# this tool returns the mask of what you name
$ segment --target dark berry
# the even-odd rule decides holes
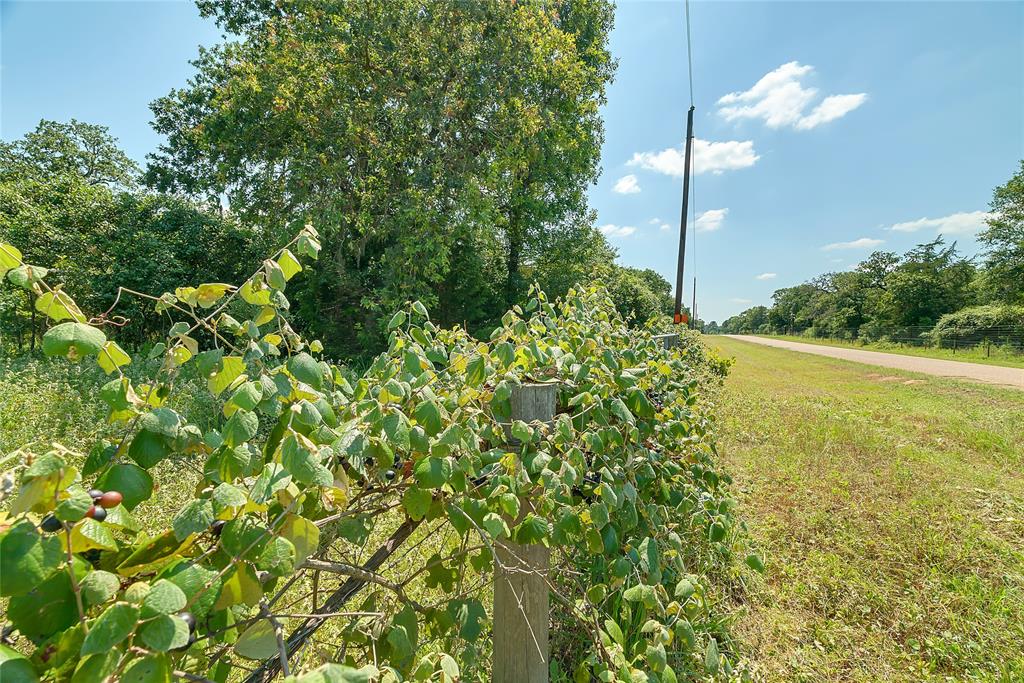
[[[390,481],[395,479],[396,475],[396,472],[392,469],[388,469],[385,473],[385,478]]]
[[[91,499],[95,501],[100,498],[104,495],[104,491],[97,489],[91,489],[88,493]]]
[[[190,631],[194,631],[196,626],[196,622],[195,618],[192,613],[185,611],[178,613],[177,616],[183,620],[187,624]]]
[[[116,491],[109,491],[102,494],[96,502],[98,502],[100,506],[107,509],[115,507],[123,502],[123,497],[121,493]]]
[[[62,528],[62,522],[53,515],[47,515],[42,521],[40,525],[43,531],[50,533],[56,532]]]
[[[221,533],[226,523],[226,520],[215,520],[211,526],[211,533],[215,536],[219,536]]]
[[[98,522],[104,521],[107,515],[106,511],[103,507],[99,507],[94,505],[90,507],[86,514],[86,516],[93,519]]]

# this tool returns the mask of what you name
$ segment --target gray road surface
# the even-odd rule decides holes
[[[938,376],[964,379],[1012,387],[1024,390],[1024,369],[964,362],[857,349],[810,344],[749,335],[725,335],[733,339],[801,352],[847,360],[872,365]]]

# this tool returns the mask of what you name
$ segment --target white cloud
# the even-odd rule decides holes
[[[755,276],[755,279],[763,281],[775,279],[777,276],[777,274],[772,272],[766,272]]]
[[[641,189],[638,183],[637,175],[632,174],[628,174],[619,179],[615,184],[613,188],[613,191],[620,194],[633,194],[640,193]]]
[[[770,128],[791,127],[800,130],[806,130],[839,118],[863,104],[868,97],[865,93],[826,96],[806,114],[807,110],[818,96],[818,89],[811,87],[805,87],[800,80],[813,72],[813,67],[793,61],[782,65],[764,76],[748,90],[726,94],[717,101],[719,114],[729,121],[740,119],[762,119]]]
[[[722,209],[714,209],[708,210],[702,213],[696,218],[695,229],[700,232],[706,232],[715,231],[720,229],[729,210],[727,207]]]
[[[657,225],[661,223],[662,223],[661,219],[657,217],[651,219],[647,222],[651,225]]]
[[[632,226],[618,226],[614,224],[605,224],[598,228],[601,233],[609,237],[626,237],[633,234],[636,230],[636,228]]]
[[[934,228],[937,233],[944,234],[974,234],[986,227],[985,221],[992,214],[982,211],[961,212],[938,218],[923,218],[913,221],[896,223],[888,229],[897,232],[914,232],[924,229]]]
[[[867,94],[861,93],[860,94],[838,95],[828,96],[812,110],[810,114],[801,118],[796,124],[796,128],[800,130],[806,130],[839,118],[859,107],[867,98]]]
[[[752,141],[735,141],[713,142],[695,138],[693,142],[692,172],[696,175],[708,172],[715,174],[720,174],[725,171],[746,168],[754,165],[759,158],[754,149]],[[626,163],[630,166],[638,166],[644,169],[676,177],[683,177],[685,166],[685,150],[681,147],[670,147],[659,151],[638,152]]]
[[[671,230],[672,226],[669,224],[664,222],[660,224],[659,229],[662,231],[667,231]]]
[[[729,300],[733,303],[742,304],[748,304],[752,303],[752,300],[744,298],[732,298]]]
[[[884,243],[884,240],[864,237],[852,241],[832,243],[822,247],[822,250],[829,251],[844,249],[858,249],[875,247]]]

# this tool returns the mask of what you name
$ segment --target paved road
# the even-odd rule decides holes
[[[958,378],[1013,387],[1024,391],[1024,369],[1006,367],[905,355],[839,347],[834,347],[746,335],[726,335],[733,339],[807,353],[848,360],[867,364],[937,376]]]

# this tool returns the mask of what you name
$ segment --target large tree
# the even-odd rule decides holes
[[[987,221],[987,228],[977,236],[979,240],[986,248],[984,271],[981,278],[982,288],[990,300],[1007,303],[1024,303],[1024,161],[1021,160],[1018,172],[1004,184],[995,189],[991,205],[991,213]]]
[[[154,102],[155,126],[168,140],[152,158],[146,179],[159,188],[227,199],[233,212],[282,240],[298,221],[312,221],[324,236],[324,259],[297,284],[306,289],[297,313],[340,350],[352,350],[378,339],[380,318],[405,299],[419,298],[443,313],[449,322],[481,323],[523,292],[525,270],[551,231],[585,211],[585,187],[596,178],[602,128],[598,112],[613,65],[605,46],[613,15],[608,1],[526,2],[435,0],[279,0],[200,0],[199,9],[239,38],[202,52],[188,86]]]

